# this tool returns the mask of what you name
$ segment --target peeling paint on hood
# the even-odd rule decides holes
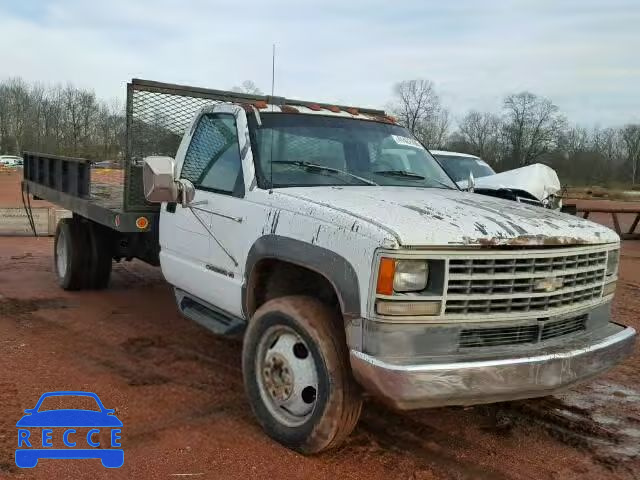
[[[342,186],[338,187],[301,187],[278,189],[278,193],[351,214],[360,219],[368,219],[376,225],[384,225],[386,230],[393,231],[403,246],[436,246],[459,245],[495,246],[502,245],[525,246],[594,244],[619,242],[619,237],[613,230],[581,218],[556,211],[502,199],[453,190],[430,188],[375,186]]]

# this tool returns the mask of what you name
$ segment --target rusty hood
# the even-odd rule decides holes
[[[601,225],[564,213],[507,200],[449,189],[376,186],[350,186],[346,187],[300,187],[281,189],[279,193],[339,211],[370,222],[393,234],[400,244],[408,246],[482,245],[502,245],[525,246],[596,244],[619,242],[619,237],[614,231]]]

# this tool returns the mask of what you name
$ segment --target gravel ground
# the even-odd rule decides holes
[[[282,447],[264,436],[251,414],[243,392],[240,368],[241,341],[214,335],[177,314],[172,293],[158,270],[138,262],[115,264],[111,288],[102,292],[65,292],[57,287],[52,269],[52,238],[0,238],[0,431],[0,478],[235,478],[500,479],[640,479],[640,352],[598,380],[557,397],[468,408],[446,408],[404,413],[393,412],[368,400],[359,426],[341,449],[314,457],[303,457]],[[126,464],[119,470],[105,470],[98,460],[42,460],[34,470],[17,469],[13,458],[17,433],[15,425],[25,408],[31,408],[43,392],[52,390],[83,390],[96,392],[107,408],[114,408],[124,424],[122,438]],[[640,328],[640,242],[626,242],[623,247],[620,284],[614,307],[614,320]]]

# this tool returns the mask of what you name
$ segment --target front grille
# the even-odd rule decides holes
[[[542,341],[581,331],[586,330],[586,322],[589,315],[585,314],[571,319],[543,324],[540,339]]]
[[[537,324],[509,327],[466,329],[461,331],[459,339],[459,347],[464,348],[491,347],[508,345],[533,344],[585,330],[588,316],[585,314],[580,316],[558,321],[552,321],[548,319],[539,320]]]
[[[448,294],[473,294],[534,293],[536,290],[536,284],[544,280],[546,276],[538,277],[527,277],[521,278],[497,278],[475,279],[471,278],[467,279],[453,279],[449,281]],[[562,280],[562,288],[588,286],[601,281],[604,273],[604,268],[597,268],[597,269],[567,274],[555,275],[554,278]]]
[[[468,299],[464,300],[448,299],[446,306],[446,313],[458,313],[462,314],[473,313],[500,313],[542,311],[553,308],[567,306],[601,297],[602,287],[599,285],[591,288],[554,294],[530,297],[489,298],[479,299]]]
[[[519,257],[513,258],[450,259],[449,270],[450,274],[483,274],[506,273],[549,273],[562,272],[573,269],[580,269],[591,267],[604,266],[606,262],[606,251],[567,255],[536,257],[531,258],[527,253],[521,251]]]
[[[519,258],[498,258],[450,259],[445,314],[454,315],[521,312],[544,312],[554,308],[564,307],[592,300],[601,297],[606,265],[606,251],[551,255],[521,253]]]
[[[538,326],[534,325],[532,326],[523,326],[499,328],[471,329],[462,330],[459,341],[460,347],[467,348],[489,346],[511,345],[536,342],[538,338]]]

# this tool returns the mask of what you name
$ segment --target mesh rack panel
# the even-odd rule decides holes
[[[175,157],[184,132],[193,117],[201,107],[221,101],[199,95],[197,90],[177,90],[169,88],[150,87],[145,84],[133,83],[128,85],[127,100],[127,151],[126,160],[127,170],[125,192],[125,209],[131,211],[157,210],[158,206],[145,201],[142,185],[142,164],[144,157],[152,155],[163,155]]]
[[[327,108],[338,108],[349,111],[352,107],[265,96],[218,90],[169,84],[145,80],[134,79],[127,87],[127,135],[125,161],[124,209],[128,211],[156,211],[159,206],[147,203],[143,196],[142,179],[142,164],[144,157],[152,155],[165,155],[175,157],[180,142],[186,128],[197,111],[204,106],[220,102],[251,103],[258,102],[285,105],[309,106]],[[359,112],[379,116],[387,115],[381,110],[358,108]]]

